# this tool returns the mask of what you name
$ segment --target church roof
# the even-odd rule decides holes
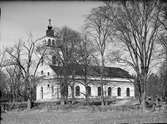
[[[120,68],[112,67],[104,67],[104,71],[103,76],[107,78],[132,78],[132,76],[126,71]],[[77,76],[84,76],[86,72],[85,70],[85,66],[83,65],[75,64],[72,64],[68,65],[68,66],[66,70],[66,74],[68,75],[72,75],[73,74]],[[98,77],[100,77],[100,66],[88,66],[87,69],[87,76]],[[56,74],[62,76],[63,74],[63,68],[65,67],[60,66],[50,65],[50,66],[54,71]]]

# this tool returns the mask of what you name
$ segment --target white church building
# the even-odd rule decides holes
[[[68,80],[69,84],[73,82],[74,96],[74,97],[80,99],[85,98],[86,90],[89,97],[90,98],[100,98],[101,96],[101,90],[102,92],[100,81],[100,67],[98,66],[89,66],[88,69],[87,81],[89,82],[87,86],[87,88],[84,84],[84,80],[85,78],[83,73],[84,67],[83,65],[75,64],[70,64],[68,67]],[[45,61],[45,62],[41,64],[38,70],[38,74],[41,78],[38,83],[36,87],[36,101],[59,101],[61,97],[60,88],[60,82],[62,78],[63,80],[63,75],[62,68],[64,67],[54,65],[53,63]],[[103,76],[104,76],[103,80],[104,84],[103,86],[104,92],[104,96],[108,98],[116,97],[117,98],[123,99],[128,98],[135,97],[135,88],[133,82],[133,80],[128,72],[120,68],[112,67],[105,67]],[[41,40],[37,43],[46,45],[49,49],[50,46],[54,46],[56,44],[56,40],[54,36],[54,31],[52,27],[50,20],[49,23],[48,28],[46,32],[46,36],[41,39]],[[70,85],[68,87],[68,97],[72,99],[72,91]],[[72,75],[74,71],[75,73],[75,78],[72,78]]]

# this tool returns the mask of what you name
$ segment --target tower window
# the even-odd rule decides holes
[[[51,46],[51,41],[52,40],[48,39],[48,46]]]

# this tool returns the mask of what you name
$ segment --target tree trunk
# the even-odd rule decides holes
[[[31,88],[29,84],[28,87],[28,93],[27,91],[28,97],[27,104],[27,108],[29,111],[32,107],[32,101]]]
[[[74,84],[72,84],[71,86],[70,84],[71,91],[72,101],[71,99],[72,104],[73,104],[75,100],[74,91]]]
[[[164,97],[167,97],[167,47],[166,49],[166,54],[165,67],[165,71],[164,84]]]
[[[86,105],[88,105],[88,87],[87,89],[88,85],[86,85],[85,88],[86,93],[85,96]]]
[[[61,89],[60,87],[61,91],[61,97],[60,104],[63,105],[65,104],[65,100],[64,89],[63,83],[61,81]]]
[[[28,98],[27,103],[27,110],[30,110],[32,107],[32,102],[30,98]]]
[[[85,75],[84,76],[85,80],[84,78],[85,89],[86,93],[85,96],[86,106],[88,103],[88,90],[87,77],[87,67],[85,65]]]
[[[141,82],[139,80],[137,83],[138,90],[138,94],[139,104],[142,104],[142,95]]]
[[[146,104],[145,97],[145,92],[143,92],[142,95],[142,105],[141,103],[142,107],[142,110],[145,111],[145,102]]]
[[[65,76],[63,80],[61,83],[61,104],[65,105],[63,104],[67,103],[68,99],[68,86],[67,81]]]
[[[27,108],[29,111],[32,107],[32,99],[31,92],[32,88],[31,90],[30,80],[28,79],[28,75],[25,80],[26,85],[26,89],[27,103]]]
[[[142,76],[140,77],[142,77],[141,81],[143,81],[140,83],[143,83],[142,90],[142,108],[145,112],[145,106],[146,92],[146,84],[147,74],[146,70],[143,70]]]
[[[101,85],[101,105],[104,106],[105,105],[104,96],[103,83]]]
[[[103,79],[104,65],[104,58],[102,54],[101,57],[101,61],[102,65],[100,70],[101,72],[100,76],[101,75],[100,79],[101,87],[101,105],[104,106],[105,105],[104,96],[104,87],[103,89],[104,86]]]
[[[67,73],[68,67],[66,63],[65,62],[63,69],[63,73],[64,77],[62,83],[61,93],[62,97],[62,102],[61,103],[63,104],[67,103],[68,99],[68,86],[67,82],[68,84],[67,80],[68,82],[67,76],[68,74]],[[65,103],[63,103],[63,102],[64,102]]]
[[[60,104],[63,105],[65,104],[65,100],[64,96],[61,96]]]

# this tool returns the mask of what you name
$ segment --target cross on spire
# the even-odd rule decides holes
[[[49,19],[49,24],[51,27],[51,19]]]

